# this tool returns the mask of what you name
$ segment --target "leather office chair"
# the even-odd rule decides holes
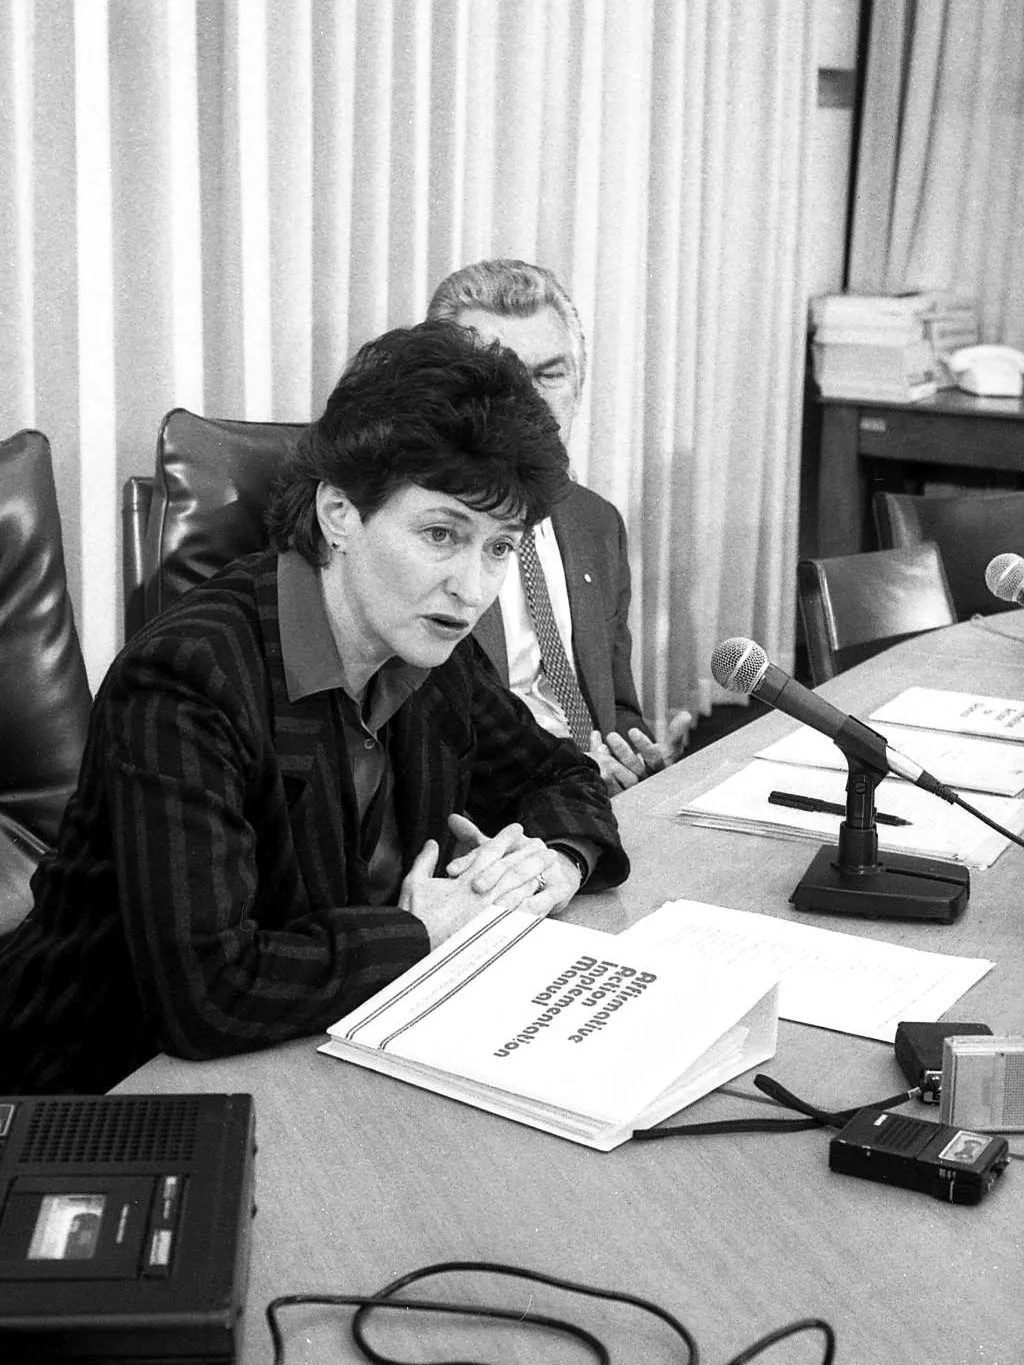
[[[286,452],[305,428],[304,424],[266,423],[203,418],[179,407],[165,415],[158,436],[154,477],[134,476],[124,485],[122,505],[123,552],[122,557],[126,639],[176,598],[238,556],[257,550],[268,542],[262,516],[268,492]]]
[[[976,614],[989,614],[1013,608],[1013,604],[1000,602],[986,589],[985,570],[992,557],[1005,552],[1024,553],[1024,492],[970,493],[931,497],[880,491],[875,494],[873,508],[879,543],[883,548],[906,547],[930,540],[938,544],[959,620],[965,620]]]
[[[889,646],[918,633],[955,623],[956,614],[938,549],[931,541],[905,549],[891,549],[830,558],[800,560],[797,571],[798,593],[813,682],[815,686]]]
[[[76,785],[88,724],[91,696],[66,583],[61,529],[49,444],[40,432],[25,430],[0,443],[0,763],[0,933],[12,929],[32,905],[28,882],[40,857],[55,840],[68,797]]]

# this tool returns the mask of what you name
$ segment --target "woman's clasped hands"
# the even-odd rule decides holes
[[[566,906],[580,886],[580,874],[575,862],[539,839],[527,836],[519,823],[512,823],[490,838],[463,815],[451,814],[448,825],[459,841],[460,853],[447,865],[444,876],[436,876],[439,848],[436,840],[427,841],[403,881],[398,905],[424,922],[432,947],[437,946],[487,907],[519,908],[541,917]]]

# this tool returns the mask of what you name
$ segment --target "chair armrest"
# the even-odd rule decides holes
[[[29,882],[39,861],[48,850],[46,845],[24,826],[0,809],[0,937],[16,928],[32,908],[33,900]]]

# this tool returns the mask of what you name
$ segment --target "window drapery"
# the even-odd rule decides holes
[[[801,236],[814,76],[811,0],[306,0],[0,0],[0,305],[3,311],[0,405],[5,430],[38,425],[53,443],[72,585],[93,684],[119,645],[118,503],[124,477],[149,471],[160,416],[178,403],[211,416],[300,421],[315,415],[353,349],[385,328],[421,319],[434,285],[454,267],[487,256],[516,256],[552,267],[574,296],[587,332],[592,366],[571,452],[577,476],[618,505],[628,524],[634,580],[634,663],[646,711],[660,730],[674,708],[705,709],[714,696],[709,657],[723,635],[752,635],[785,667],[792,653],[805,296]]]
[[[1024,347],[1024,15],[1017,0],[886,0],[873,8],[851,251],[850,289],[865,292],[938,288],[962,292],[976,298],[982,339]]]

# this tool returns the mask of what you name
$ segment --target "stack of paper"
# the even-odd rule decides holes
[[[1024,723],[1024,704],[1017,701],[917,687],[906,690],[871,714],[871,725],[890,745],[963,796],[964,800],[1014,835],[1024,831],[1024,826]],[[679,814],[692,823],[834,843],[845,809],[846,757],[836,745],[816,731],[803,727],[760,751],[751,764],[685,805]],[[991,829],[973,815],[893,776],[881,781],[876,792],[876,811],[904,822],[896,825],[880,818],[877,829],[880,850],[951,860],[973,868],[987,868],[1010,842],[1007,837]],[[792,798],[837,806],[840,813],[793,809]]]
[[[872,718],[871,727],[885,738],[890,745],[947,784],[960,791],[983,792],[1005,796],[1016,796],[1024,792],[1024,745],[941,731],[918,730]],[[846,771],[846,758],[834,743],[822,734],[805,726],[759,751],[758,757],[799,766],[822,767]]]
[[[896,341],[890,344],[869,343],[822,343],[816,340],[812,345],[812,360],[815,379],[824,397],[912,402],[934,395],[937,390],[935,359],[930,344],[923,339],[915,342]]]
[[[936,299],[932,294],[922,293],[897,296],[833,295],[812,299],[811,318],[813,329],[812,360],[815,378],[824,396],[844,398],[913,401],[934,395],[937,388],[934,352],[925,334],[924,317],[933,307]]]
[[[679,812],[681,818],[691,823],[718,828],[835,843],[845,811],[847,771],[799,766],[758,757],[716,787],[686,803]],[[877,826],[879,849],[883,852],[903,853],[950,861],[978,869],[990,866],[1010,841],[967,812],[901,780],[886,777],[876,791],[876,810],[905,822],[895,826],[880,821]],[[970,803],[1001,825],[1019,834],[1024,826],[1024,800],[972,793]],[[773,792],[837,806],[836,813],[795,809],[769,800]]]
[[[956,384],[945,360],[952,350],[978,342],[978,323],[974,300],[940,292],[929,291],[890,296],[847,294],[822,296],[811,301],[811,321],[813,333],[812,360],[816,379],[825,397],[910,401],[934,395],[936,389]]]
[[[956,379],[947,362],[951,353],[964,347],[976,345],[980,340],[977,309],[972,301],[959,300],[945,304],[939,303],[934,310],[924,318],[925,335],[932,348],[936,364],[936,381],[939,388],[956,387]]]
[[[911,687],[872,713],[871,719],[953,734],[984,736],[1014,743],[1024,743],[1024,703],[1019,700],[996,698],[966,693],[919,687]]]
[[[874,295],[853,293],[822,295],[812,299],[810,305],[810,321],[815,334],[823,334],[829,339],[860,339],[865,333],[880,332],[900,340],[913,340],[923,335],[923,318],[935,308],[940,296],[931,290],[892,295]]]

